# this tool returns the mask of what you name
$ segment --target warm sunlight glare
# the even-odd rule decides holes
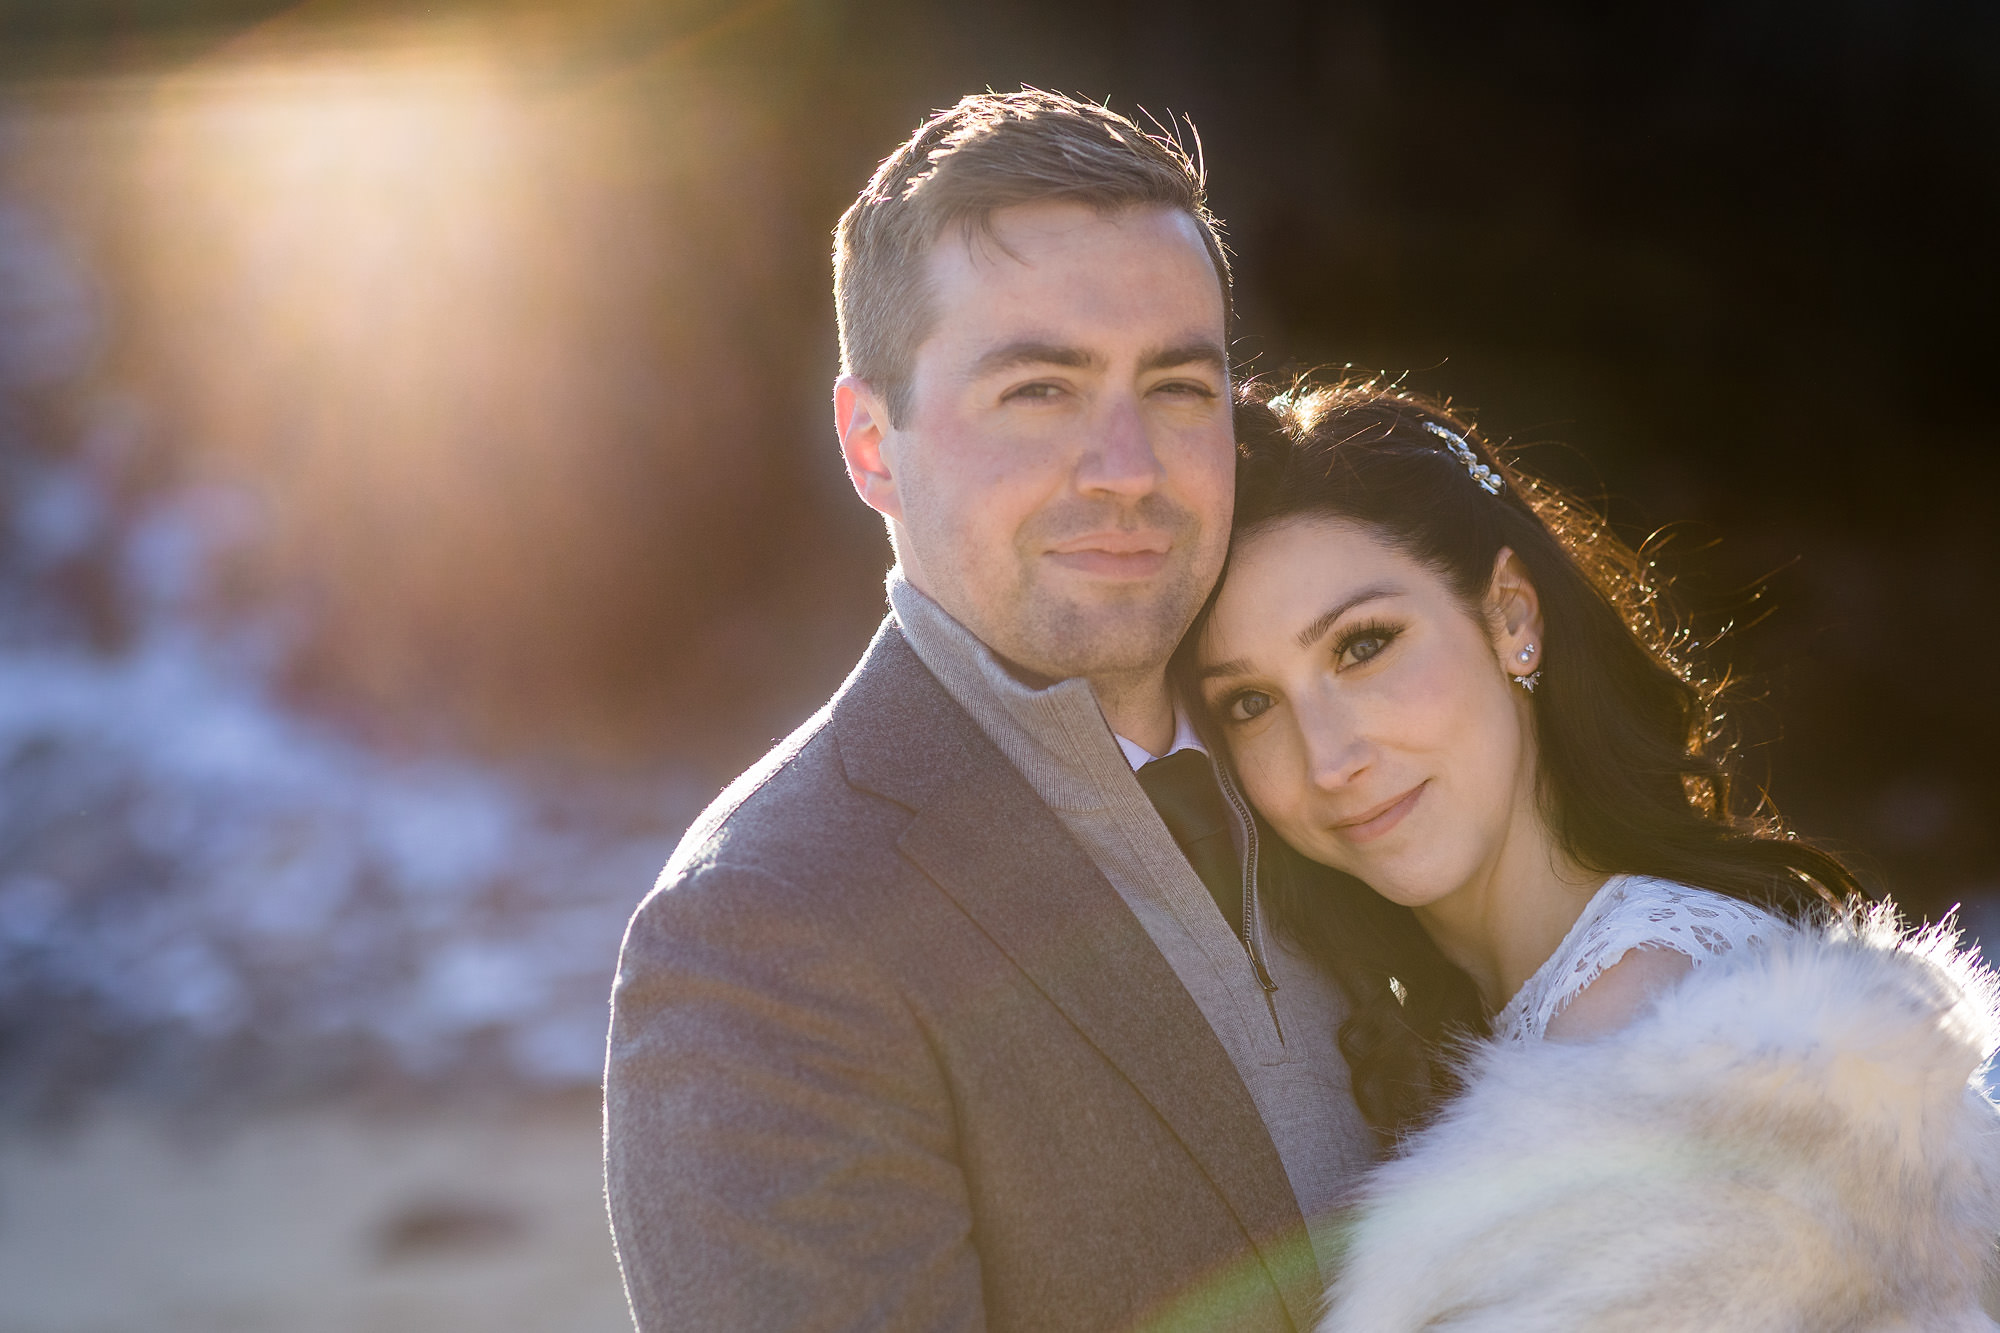
[[[472,56],[428,53],[188,74],[157,93],[138,165],[146,224],[136,238],[155,310],[184,316],[183,335],[149,351],[175,362],[165,377],[197,392],[199,416],[214,446],[269,448],[273,429],[292,436],[322,411],[350,421],[359,408],[376,445],[412,445],[457,396],[476,390],[464,373],[475,364],[495,372],[515,358],[495,344],[532,313],[523,307],[524,266],[535,254],[529,165],[536,135],[496,70]],[[347,448],[371,453],[368,440],[347,438]]]

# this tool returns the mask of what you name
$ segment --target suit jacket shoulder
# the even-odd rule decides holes
[[[661,876],[662,884],[716,860],[777,864],[805,856],[803,868],[822,876],[832,867],[820,852],[828,846],[847,846],[896,835],[895,817],[853,825],[846,817],[870,804],[866,796],[896,794],[916,801],[970,765],[1011,767],[918,659],[891,620],[886,622],[834,697],[727,787],[690,827]]]
[[[890,621],[831,703],[728,789],[690,831],[629,928],[616,991],[607,1078],[607,1175],[620,1253],[641,1326],[1095,1329],[1159,1321],[1274,1331],[1308,1324],[1319,1284],[1284,1168],[1227,1053],[1127,906],[1022,777],[927,671]]]

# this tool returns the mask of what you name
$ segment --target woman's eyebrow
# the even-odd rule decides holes
[[[1330,630],[1334,624],[1350,611],[1367,602],[1396,595],[1403,590],[1392,584],[1377,584],[1357,592],[1323,613],[1301,631],[1295,638],[1300,649],[1309,649]]]
[[[1355,608],[1371,601],[1399,595],[1405,590],[1393,583],[1383,583],[1358,591],[1321,615],[1295,637],[1301,649],[1307,649],[1324,636],[1339,619]],[[1237,658],[1209,664],[1198,668],[1197,677],[1200,681],[1252,673],[1252,664],[1246,659]]]

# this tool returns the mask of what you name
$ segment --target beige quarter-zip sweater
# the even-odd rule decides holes
[[[1137,917],[1215,1031],[1256,1104],[1287,1172],[1324,1274],[1329,1266],[1324,1228],[1344,1194],[1374,1157],[1373,1137],[1352,1099],[1336,1032],[1347,1008],[1335,982],[1251,915],[1253,942],[1276,989],[1263,986],[1246,942],[1236,935],[1150,804],[1085,680],[1072,678],[1040,689],[1021,683],[978,639],[894,570],[888,584],[891,607],[915,653],[1073,834]],[[1239,847],[1254,834],[1239,827]]]

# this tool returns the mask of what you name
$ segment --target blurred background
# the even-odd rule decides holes
[[[0,0],[0,1292],[0,1330],[620,1328],[624,1317],[598,1196],[595,1091],[619,931],[692,814],[835,687],[880,619],[887,543],[845,484],[831,430],[830,228],[872,169],[929,111],[970,90],[1036,84],[1196,123],[1238,258],[1244,357],[1255,371],[1348,364],[1449,395],[1642,537],[1662,528],[1698,627],[1746,684],[1751,772],[1801,830],[1830,839],[1915,910],[2000,931],[1994,538],[2000,437],[1988,406],[2000,289],[2000,8],[1965,3],[1695,3],[1641,8],[1275,0],[1235,15],[1208,4],[791,0],[422,4],[184,0]]]

